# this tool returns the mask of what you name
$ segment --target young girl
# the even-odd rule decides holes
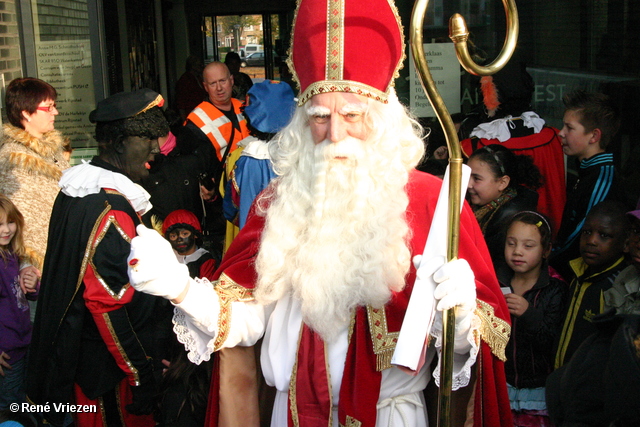
[[[541,186],[542,179],[538,168],[534,165],[531,157],[524,155],[516,155],[508,149],[499,144],[491,144],[475,151],[468,160],[468,165],[472,171],[467,193],[467,198],[473,209],[486,241],[495,269],[504,264],[503,250],[505,225],[515,213],[526,210],[536,210],[538,196],[535,190]]]
[[[540,214],[532,211],[524,211],[513,216],[507,228],[504,252],[507,267],[501,269],[497,274],[505,295],[512,322],[511,338],[507,347],[505,369],[514,422],[514,426],[550,426],[545,403],[545,380],[553,369],[554,355],[552,347],[560,331],[564,307],[568,293],[568,287],[555,270],[548,266],[547,259],[551,249],[552,232],[548,220]]]
[[[39,282],[37,275],[30,271],[24,275],[22,285],[19,279],[20,263],[25,253],[22,232],[24,225],[23,216],[6,196],[0,194],[0,410],[6,410],[11,403],[20,403],[25,402],[25,392],[26,356],[31,337],[31,328],[29,307],[27,299],[34,300],[37,295],[37,289]]]

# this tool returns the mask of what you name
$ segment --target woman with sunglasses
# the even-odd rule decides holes
[[[0,192],[8,196],[22,213],[25,220],[25,245],[29,262],[41,271],[47,243],[49,220],[54,202],[59,190],[58,183],[64,169],[68,168],[69,164],[63,155],[64,140],[61,134],[53,128],[58,111],[56,107],[57,92],[50,84],[35,78],[18,78],[11,81],[6,89],[5,105],[8,122],[3,127],[3,133],[0,143]]]

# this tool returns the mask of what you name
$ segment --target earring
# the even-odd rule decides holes
[[[31,122],[31,119],[29,118],[26,120],[29,122]]]

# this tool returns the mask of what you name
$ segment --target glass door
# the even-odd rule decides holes
[[[235,52],[241,57],[240,72],[247,74],[255,82],[270,79],[279,80],[281,76],[286,77],[287,71],[281,72],[286,59],[286,52],[288,48],[288,35],[290,31],[290,25],[286,14],[256,14],[254,15],[230,15],[208,16],[204,17],[204,28],[205,64],[216,60],[224,62],[228,52]]]

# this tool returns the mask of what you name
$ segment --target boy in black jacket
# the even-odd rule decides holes
[[[615,173],[613,154],[605,152],[608,145],[617,132],[620,124],[619,115],[610,98],[603,94],[577,91],[564,96],[563,101],[566,108],[563,120],[564,125],[559,134],[565,155],[575,157],[579,162],[578,178],[576,182],[567,184],[567,199],[556,243],[549,263],[569,281],[572,271],[567,268],[569,262],[579,256],[579,248],[580,234],[587,215],[592,208],[602,201],[617,197],[618,178]]]
[[[580,234],[580,257],[571,261],[570,266],[574,274],[570,287],[570,299],[556,352],[555,363],[556,369],[568,362],[579,345],[590,335],[596,331],[592,321],[595,316],[604,312],[604,304],[603,293],[610,289],[616,277],[627,265],[623,256],[629,228],[625,207],[621,202],[605,201],[595,206],[588,214]]]
[[[604,297],[606,313],[593,319],[596,333],[588,337],[576,351],[571,361],[550,375],[547,382],[547,405],[549,413],[555,425],[632,426],[640,425],[640,338],[640,204],[635,210],[626,214],[632,220],[627,247],[629,258],[632,264],[622,271],[616,278],[612,288],[604,292]]]

